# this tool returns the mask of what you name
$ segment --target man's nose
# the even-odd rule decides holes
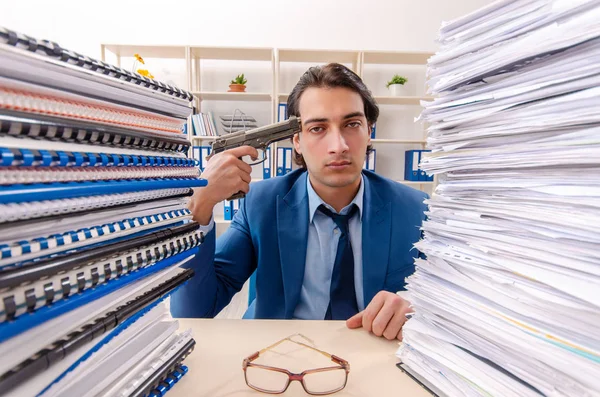
[[[335,127],[330,130],[328,134],[328,149],[330,153],[342,153],[348,151],[348,146],[342,132],[339,128]]]

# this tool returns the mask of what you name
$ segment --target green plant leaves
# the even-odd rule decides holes
[[[389,88],[390,85],[395,84],[399,84],[403,85],[408,81],[407,78],[404,77],[397,74],[395,75],[394,75],[392,79],[386,84],[386,88]]]
[[[247,83],[247,79],[245,77],[243,73],[239,75],[233,80],[232,79],[230,84],[239,84],[244,85]]]

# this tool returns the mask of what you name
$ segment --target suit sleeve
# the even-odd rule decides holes
[[[430,197],[424,192],[420,199],[413,201],[415,209],[412,224],[408,225],[409,228],[406,232],[411,235],[410,240],[411,249],[408,255],[400,255],[389,259],[395,261],[392,272],[387,274],[384,290],[395,293],[399,291],[406,291],[406,278],[413,274],[416,268],[415,263],[416,258],[426,259],[425,255],[412,246],[416,242],[423,238],[423,232],[415,233],[408,233],[409,230],[420,229],[426,218],[427,205],[423,202]]]
[[[193,318],[211,318],[215,316],[230,302],[233,295],[241,290],[245,282],[256,268],[256,260],[254,248],[247,221],[245,199],[243,202],[227,230],[216,240],[216,227],[212,228],[206,236],[204,241],[198,248],[195,258],[188,262],[184,267],[193,269],[195,275],[171,295],[170,311],[174,317]]]

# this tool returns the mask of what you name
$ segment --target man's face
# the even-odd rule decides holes
[[[349,89],[341,87],[331,88],[318,88],[310,87],[301,95],[299,105],[299,112],[301,116],[302,132],[293,139],[295,150],[302,155],[311,176],[311,182],[330,187],[344,187],[357,182],[362,170],[367,147],[370,143],[369,127],[364,112],[364,104],[359,94]]]

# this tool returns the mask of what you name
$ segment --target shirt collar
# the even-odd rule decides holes
[[[307,175],[307,188],[309,203],[309,223],[312,223],[315,213],[321,203],[334,213],[338,213],[331,206],[323,201],[320,197],[314,190],[310,181],[310,179]],[[358,207],[358,214],[360,219],[362,220],[364,188],[364,177],[361,172],[361,180],[359,189],[352,202],[341,210],[339,214],[345,215],[350,209],[353,203]]]

